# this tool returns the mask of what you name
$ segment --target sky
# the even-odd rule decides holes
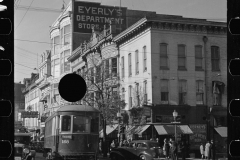
[[[50,27],[60,14],[59,10],[60,11],[64,3],[68,4],[70,0],[15,0],[14,9],[14,82],[20,83],[20,80],[23,84],[23,78],[30,78],[31,73],[37,73],[36,69],[40,61],[40,55],[47,50],[50,50],[50,32],[49,34]],[[158,14],[162,14],[177,15],[190,18],[194,18],[209,19],[207,20],[226,22],[227,18],[227,0],[79,0],[77,1],[97,2],[103,4],[101,5],[118,6],[126,7],[129,9],[136,10],[153,11]],[[37,8],[41,8],[41,10],[37,10]]]

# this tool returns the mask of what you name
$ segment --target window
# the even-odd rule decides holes
[[[60,69],[59,58],[54,60],[53,59],[51,66],[51,72],[54,78],[55,77],[59,77],[60,74],[59,69]]]
[[[140,98],[139,87],[139,83],[136,83],[136,106],[140,106]]]
[[[162,79],[160,83],[161,87],[161,103],[164,104],[168,104],[169,99],[168,98],[169,91],[168,90],[168,80],[163,79],[163,81]]]
[[[99,131],[99,117],[91,117],[93,118],[89,120],[91,120],[91,127],[90,125],[91,129],[90,131],[91,133],[94,132],[98,133]]]
[[[181,70],[186,70],[186,60],[185,49],[185,45],[178,45],[178,69]]]
[[[51,51],[52,55],[59,54],[60,48],[60,38],[61,37],[57,36],[53,38],[52,41],[52,53]],[[43,58],[43,62],[45,60],[44,56]]]
[[[129,53],[128,58],[129,72],[129,76],[132,76],[132,66],[131,57],[131,53]]]
[[[185,80],[179,80],[179,105],[183,105],[188,103],[186,103],[187,97],[186,98],[187,95],[187,81]]]
[[[168,61],[167,48],[167,44],[163,43],[161,44],[160,45],[160,69],[168,69]]]
[[[71,116],[62,116],[62,122],[61,131],[71,131]]]
[[[143,49],[143,72],[147,71],[147,59],[146,46],[144,46]]]
[[[66,25],[68,26],[64,26],[61,30],[61,43],[62,45],[66,45],[70,44],[70,25]]]
[[[144,95],[144,103],[147,103],[147,81],[144,81],[143,89]]]
[[[117,75],[117,58],[112,58],[111,61],[112,59],[112,64],[111,62],[112,66],[111,70],[112,74],[112,77],[116,77]]]
[[[224,91],[224,87],[225,87],[224,83],[223,83],[219,81],[214,81],[212,82],[213,98],[213,105],[216,106],[220,106],[222,103],[221,104],[222,100],[222,95]]]
[[[109,66],[109,60],[108,58],[105,62],[105,77],[106,79],[110,77],[109,71],[110,73]]]
[[[67,59],[70,55],[70,50],[67,50],[61,53],[61,74],[65,73],[66,72],[70,71],[70,63]]]
[[[197,80],[196,83],[196,104],[199,105],[203,105],[204,94],[203,81],[201,80]]]
[[[129,86],[129,108],[132,108],[132,86]]]
[[[135,51],[135,55],[136,69],[136,75],[139,74],[139,55],[138,50]]]
[[[220,71],[220,58],[219,51],[219,47],[215,46],[212,46],[211,49],[211,57],[212,67],[212,71]]]
[[[202,53],[202,46],[198,46],[200,45],[196,46],[195,47],[195,70],[199,70],[203,69],[202,66],[202,62],[203,58]]]
[[[77,116],[73,116],[73,132],[90,132],[90,119],[87,117]]]
[[[121,66],[122,72],[121,70],[122,76],[123,79],[125,75],[124,68],[124,57],[122,57],[121,60],[122,64],[121,62]]]
[[[60,101],[60,96],[58,90],[58,83],[56,83],[52,85],[52,99],[51,103],[59,103]]]

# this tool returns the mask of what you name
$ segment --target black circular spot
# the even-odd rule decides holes
[[[69,102],[75,102],[81,100],[84,96],[86,92],[87,86],[86,88],[86,83],[85,81],[80,75],[71,73],[72,74],[68,74],[61,78],[58,88],[60,96],[65,100]]]

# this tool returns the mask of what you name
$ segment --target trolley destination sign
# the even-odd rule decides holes
[[[116,24],[116,27],[119,26],[123,29],[127,28],[126,27],[126,8],[122,7],[118,7],[106,6],[100,5],[100,3],[92,3],[75,1],[74,3],[74,7],[73,16],[74,16],[73,20],[73,24],[74,28],[73,32],[86,33],[91,33],[93,27],[97,29],[103,28],[104,23],[105,24],[109,24],[110,21],[115,24]]]

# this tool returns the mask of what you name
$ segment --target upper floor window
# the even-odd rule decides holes
[[[143,85],[144,99],[144,103],[147,103],[147,81],[144,81]]]
[[[63,26],[65,27],[61,28],[61,43],[62,45],[66,45],[70,44],[70,25],[66,25],[68,26]]]
[[[220,71],[220,58],[219,47],[215,46],[212,46],[211,49],[211,57],[212,67],[212,71]]]
[[[111,64],[112,68],[111,66],[111,71],[112,77],[116,77],[117,75],[117,58],[112,58],[111,60]]]
[[[122,57],[121,60],[121,68],[122,78],[124,78],[125,74],[124,69],[125,71],[124,66],[124,57]]]
[[[160,45],[160,69],[168,69],[168,61],[167,48],[167,44],[163,43],[161,44]]]
[[[218,105],[218,106],[222,104],[222,95],[224,91],[225,84],[221,82],[217,81],[213,81],[212,83],[213,97],[213,105]]]
[[[161,92],[161,103],[164,104],[168,104],[169,102],[169,93],[168,84],[168,80],[164,79],[163,78],[160,82],[160,84],[161,88],[160,86]]]
[[[129,72],[129,76],[132,76],[132,66],[131,57],[131,53],[129,53],[128,56],[128,60]]]
[[[102,75],[101,70],[101,65],[100,65],[96,67],[96,75],[95,73],[96,77],[95,76],[96,83],[99,83],[100,82],[102,78],[101,75]]]
[[[70,63],[67,59],[70,55],[70,50],[67,50],[61,53],[61,58],[60,56],[61,60],[61,74],[65,73],[66,72],[70,71]]]
[[[55,36],[57,37],[54,37],[53,47],[54,51],[53,50],[53,55],[58,54],[59,54],[60,50],[60,36]],[[44,58],[44,60],[45,60],[45,59]]]
[[[143,70],[144,72],[147,71],[147,57],[146,46],[144,46],[143,49]]]
[[[140,106],[140,92],[139,83],[136,83],[136,106]]]
[[[51,62],[51,73],[53,76],[54,77],[59,77],[60,73],[59,71],[60,69],[59,58],[54,60]]]
[[[125,88],[122,88],[122,100],[125,101]]]
[[[132,86],[129,86],[129,97],[128,95],[129,99],[129,108],[133,107],[132,106]]]
[[[178,45],[178,69],[181,70],[186,70],[186,54],[185,47],[186,49],[185,45]]]
[[[203,61],[202,50],[202,46],[198,45],[196,46],[195,47],[195,70],[202,70],[203,68]]]
[[[203,89],[204,85],[203,87],[203,81],[201,80],[197,80],[196,83],[196,104],[201,105],[203,105],[204,99],[204,87]]]
[[[179,80],[179,104],[182,105],[187,104],[187,101],[186,103],[187,99],[187,81],[185,80]]]
[[[60,101],[60,96],[58,90],[58,83],[56,83],[52,85],[52,95],[51,93],[52,97],[51,103],[59,103]]]
[[[135,55],[136,69],[136,74],[139,74],[139,55],[138,50],[135,51]]]

